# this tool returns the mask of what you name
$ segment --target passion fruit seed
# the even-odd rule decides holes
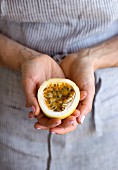
[[[45,101],[45,103],[49,109],[54,111],[59,112],[65,110],[65,109],[70,102],[74,99],[75,93],[75,92],[72,86],[66,83],[61,82],[59,83],[51,83],[43,90],[43,94]]]

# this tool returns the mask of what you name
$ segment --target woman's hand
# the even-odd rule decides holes
[[[77,111],[75,111],[72,115],[67,118],[63,120],[54,118],[52,119],[47,117],[40,111],[40,107],[37,100],[37,90],[44,81],[49,79],[52,78],[58,77],[60,78],[64,78],[64,75],[62,70],[54,60],[48,56],[43,54],[40,54],[40,56],[32,58],[28,60],[27,60],[23,63],[21,68],[22,72],[22,80],[26,98],[26,106],[28,107],[32,107],[33,110],[29,113],[29,117],[31,118],[35,117],[39,121],[35,124],[35,128],[37,129],[48,130],[52,131],[52,129],[54,134],[54,129],[52,128],[57,128],[56,133],[61,134],[67,133],[74,130],[76,128],[77,124],[76,118],[79,116],[79,112]],[[81,95],[81,100],[83,96],[84,95]]]
[[[63,70],[59,67],[55,61],[48,56],[37,52],[22,45],[16,42],[1,34],[0,35],[0,66],[9,68],[15,70],[21,71],[22,75],[23,84],[27,102],[26,105],[28,107],[32,106],[33,112],[30,112],[29,115],[30,117],[34,117],[34,115],[38,115],[37,118],[40,123],[34,125],[36,128],[49,129],[54,133],[63,134],[72,131],[76,129],[77,123],[82,123],[85,117],[92,107],[92,103],[95,91],[94,80],[94,69],[112,67],[118,67],[118,36],[115,37],[103,43],[89,49],[81,50],[81,52],[69,55],[62,61],[61,66]],[[83,92],[81,91],[81,101],[77,109],[71,116],[67,118],[62,121],[59,119],[50,119],[46,117],[41,113],[40,114],[40,109],[37,101],[36,94],[37,90],[42,83],[44,81],[50,78],[58,77],[63,78],[65,73],[67,79],[68,78],[71,79],[79,86],[80,90],[84,90]],[[54,124],[60,125],[56,127]],[[51,127],[55,127],[51,129]]]
[[[66,77],[74,81],[78,86],[80,90],[80,91],[84,91],[87,93],[84,99],[79,104],[78,108],[77,108],[80,113],[79,118],[78,116],[77,121],[79,124],[83,123],[85,116],[91,111],[92,107],[93,100],[95,92],[94,74],[94,71],[93,62],[90,56],[89,55],[89,50],[87,49],[85,50],[83,50],[80,52],[68,55],[62,62],[61,65],[61,67]],[[55,130],[56,132],[56,127]]]
[[[29,59],[24,62],[23,63],[21,67],[22,78],[22,82],[26,98],[26,107],[32,107],[32,112],[29,113],[29,117],[32,117],[37,116],[41,118],[43,114],[40,113],[40,107],[37,100],[37,91],[40,86],[44,81],[49,79],[52,78],[64,78],[64,75],[62,70],[58,65],[50,56],[42,54],[38,54],[40,55]],[[48,127],[54,127],[54,124],[59,124],[61,123],[60,119],[52,119],[52,120],[48,122],[46,116],[42,123],[44,126],[44,124]],[[47,121],[47,125],[46,123]]]
[[[94,78],[94,71],[98,69],[105,68],[114,67],[118,67],[118,36],[116,36],[100,44],[93,47],[81,50],[80,52],[68,55],[62,62],[61,65],[61,67],[66,77],[73,80],[78,86],[80,89],[80,90],[84,91],[83,90],[87,92],[87,95],[84,100],[81,101],[78,107],[79,112],[80,110],[80,115],[77,119],[78,123],[82,123],[86,115],[91,111],[92,105],[93,100],[95,91]]]

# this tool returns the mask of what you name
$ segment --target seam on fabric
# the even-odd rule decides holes
[[[93,102],[94,103],[93,112],[94,118],[95,130],[97,134],[97,136],[102,136],[102,128],[101,119],[100,121],[99,116],[97,112],[96,111],[96,97],[97,97],[99,92],[101,88],[102,81],[100,77],[99,77],[97,81],[97,77],[95,73],[95,83],[96,81],[95,85],[96,83],[95,87],[95,91],[96,91]]]
[[[51,132],[49,132],[47,141],[48,143],[48,155],[47,162],[47,166],[46,170],[50,170],[51,162],[52,158],[51,149],[51,142],[52,136]]]

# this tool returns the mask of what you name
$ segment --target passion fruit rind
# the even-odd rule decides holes
[[[44,82],[40,87],[38,91],[38,98],[39,104],[42,110],[47,117],[54,118],[58,118],[63,119],[67,117],[72,114],[75,110],[79,102],[80,98],[80,92],[78,87],[75,83],[68,79],[49,79],[49,80]]]

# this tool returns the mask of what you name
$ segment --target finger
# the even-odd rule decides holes
[[[61,120],[60,119],[52,118],[54,119],[50,119],[47,123],[47,127],[49,128],[53,128],[61,124]]]
[[[45,116],[41,111],[39,114],[40,115],[35,116],[37,119],[38,120]]]
[[[73,116],[70,116],[66,118],[62,121],[63,127],[64,128],[68,127],[73,124],[76,120],[77,119]]]
[[[38,115],[40,112],[40,108],[36,97],[37,95],[36,81],[35,83],[32,79],[28,78],[26,79],[25,79],[22,81],[23,83],[24,90],[26,98],[26,107],[32,107],[32,112],[35,114],[33,115]]]
[[[79,109],[77,109],[70,115],[73,116],[76,118],[79,117],[80,113]]]
[[[87,94],[87,92],[85,91],[80,91],[80,101],[84,100],[86,98]]]
[[[34,125],[34,128],[40,130],[49,130],[49,128],[45,126],[40,125],[37,121]]]
[[[86,115],[91,111],[92,107],[92,106],[94,95],[95,92],[94,87],[90,86],[92,87],[88,87],[87,90],[87,94],[86,98],[82,101],[80,103],[82,104],[79,104],[80,115],[77,119],[78,123],[82,124],[84,120]]]
[[[63,124],[61,124],[58,126],[54,128],[51,128],[50,131],[52,133],[60,134],[61,135],[66,134],[75,130],[78,124],[76,120],[73,124],[67,127],[63,127]]]
[[[49,129],[59,125],[60,123],[61,125],[61,120],[57,119],[53,120],[54,119],[50,119],[47,123],[46,125],[43,121],[43,124],[41,121],[41,125],[39,122],[36,122],[34,126],[36,129],[49,130]],[[46,120],[45,119],[45,121],[46,121]]]
[[[35,117],[32,111],[28,113],[28,117],[31,118],[35,118]]]
[[[35,118],[39,119],[45,116],[41,111],[39,114],[40,115],[35,116],[33,112],[32,111],[28,113],[28,117],[31,118]]]
[[[38,122],[39,124],[48,128],[50,128],[58,126],[60,123],[61,125],[61,120],[56,118],[51,118],[51,119],[46,117],[46,116],[43,117],[38,120]]]
[[[77,125],[76,116],[77,118],[80,114],[80,112],[81,111],[75,110],[72,115],[68,117],[62,121],[62,125],[61,123],[58,127],[56,127],[49,130],[53,133],[61,134],[65,134],[70,132],[76,129]]]

